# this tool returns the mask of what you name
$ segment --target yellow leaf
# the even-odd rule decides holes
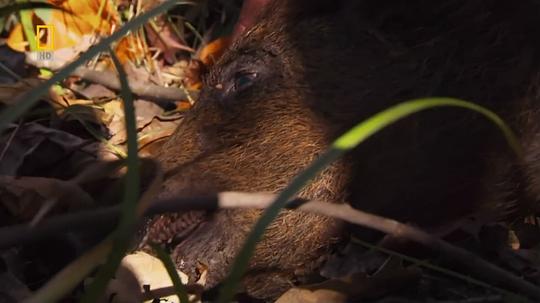
[[[24,52],[28,44],[24,36],[22,28],[22,25],[19,23],[13,28],[8,37],[6,41],[7,45],[12,49],[16,51],[23,52]]]

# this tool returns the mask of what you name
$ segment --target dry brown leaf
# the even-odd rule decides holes
[[[9,217],[4,219],[2,224],[26,222],[33,219],[43,207],[48,207],[47,211],[52,210],[59,210],[66,211],[88,207],[94,205],[93,199],[77,185],[72,182],[49,178],[0,176],[0,206]]]
[[[0,84],[13,83],[17,82],[21,79],[28,77],[30,71],[26,68],[25,63],[25,55],[14,51],[2,43],[0,43],[0,63],[2,63],[7,70],[0,72]],[[0,17],[0,27],[1,25],[3,17]],[[5,3],[1,0],[0,0],[0,3]],[[11,72],[7,72],[8,69]]]
[[[8,84],[0,84],[0,102],[7,105],[11,105],[18,100],[18,96],[22,94],[27,92],[33,88],[37,86],[43,82],[39,79],[33,78],[27,78],[19,82]]]
[[[107,103],[103,105],[104,110],[107,115],[105,122],[112,137],[110,138],[109,142],[116,145],[125,143],[126,139],[124,115],[122,101],[116,100]],[[155,129],[165,125],[160,124],[158,120],[153,121],[163,113],[163,109],[154,103],[143,100],[135,100],[136,119],[136,125],[138,130],[144,130],[147,132],[153,132]],[[156,124],[156,126],[148,127],[152,124]],[[169,132],[169,130],[165,130],[165,134]]]
[[[125,126],[124,117],[124,111],[122,101],[118,100],[113,100],[102,105],[104,110],[105,114],[103,121],[105,125],[109,130],[111,137],[109,140],[110,143],[115,145],[124,143],[126,140]]]
[[[136,123],[138,129],[142,129],[146,127],[157,117],[163,113],[163,109],[155,103],[143,100],[136,100],[135,105],[137,117]]]
[[[110,115],[107,115],[103,109],[92,100],[76,98],[71,90],[63,90],[59,93],[54,90],[51,90],[50,95],[51,98],[50,103],[55,110],[58,116],[65,121],[84,121],[93,123],[107,125],[107,119],[111,119]]]
[[[91,84],[87,86],[77,91],[77,92],[81,94],[87,98],[96,100],[106,98],[112,98],[116,97],[116,93],[113,91],[107,88],[102,85],[96,84]]]
[[[46,127],[37,123],[26,123],[17,128],[12,126],[9,132],[4,133],[0,138],[0,149],[1,153],[0,166],[0,175],[8,175],[45,176],[65,179],[71,177],[79,172],[87,165],[99,159],[115,159],[114,155],[97,142],[86,140],[63,131]]]
[[[139,145],[141,156],[146,155],[152,156],[156,153],[160,146],[164,143],[165,139],[173,134],[176,129],[178,124],[181,120],[171,121],[161,121],[155,117],[150,124],[142,130],[139,134]]]

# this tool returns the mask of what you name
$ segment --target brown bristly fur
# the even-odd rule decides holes
[[[496,128],[479,114],[451,108],[431,110],[403,120],[391,126],[327,169],[300,193],[303,198],[340,202],[349,201],[358,208],[425,226],[435,226],[480,211],[507,214],[521,208],[524,203],[536,202],[540,193],[540,143],[537,122],[540,117],[537,93],[532,89],[538,69],[538,39],[536,7],[531,0],[513,4],[504,0],[404,1],[274,1],[262,16],[260,22],[240,38],[209,72],[200,98],[157,157],[168,172],[162,196],[198,195],[221,191],[277,192],[328,147],[337,136],[357,123],[394,104],[412,98],[431,96],[448,96],[461,98],[486,106],[502,116],[517,131],[526,152],[524,162],[518,161]],[[342,234],[342,224],[332,219],[286,210],[273,223],[258,246],[244,282],[247,292],[258,298],[273,298],[317,269]],[[224,278],[234,257],[261,212],[254,210],[223,210],[211,214],[186,238],[173,248],[172,253],[178,267],[195,279],[201,263],[208,268],[208,287],[214,286]],[[165,232],[164,219],[156,218],[149,226],[150,233]],[[248,89],[240,89],[242,73],[256,74]]]

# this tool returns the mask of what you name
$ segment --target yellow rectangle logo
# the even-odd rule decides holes
[[[37,50],[44,51],[53,51],[54,49],[54,26],[52,25],[37,25],[36,28],[36,34]],[[41,42],[44,41],[46,42]]]

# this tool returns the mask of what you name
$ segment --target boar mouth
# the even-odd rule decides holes
[[[150,254],[155,255],[150,244],[156,244],[166,249],[178,270],[188,276],[188,285],[200,285],[205,289],[210,289],[222,282],[229,272],[230,266],[238,252],[244,243],[245,238],[250,230],[250,226],[259,214],[259,210],[254,211],[242,209],[220,209],[206,211],[198,210],[158,215],[150,220],[146,226],[146,233],[138,248]]]
[[[204,222],[208,221],[209,212],[203,211],[190,211],[186,212],[160,215],[154,218],[147,224],[145,236],[140,246],[141,247],[146,247],[149,243],[163,245],[170,251],[174,250],[178,246],[179,246],[199,229]]]

